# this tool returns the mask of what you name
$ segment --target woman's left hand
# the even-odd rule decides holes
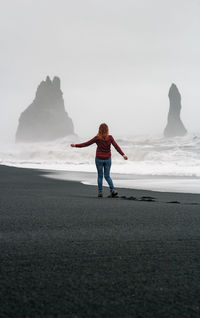
[[[128,160],[128,157],[125,155],[123,155],[124,160]]]
[[[75,147],[75,144],[71,144],[71,147]]]

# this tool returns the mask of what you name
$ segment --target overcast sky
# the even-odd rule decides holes
[[[96,134],[97,126],[102,122],[106,122],[110,125],[111,133],[115,135],[131,134],[162,133],[166,123],[169,105],[168,98],[168,91],[172,82],[176,83],[182,96],[182,119],[187,129],[192,132],[200,132],[200,0],[66,0],[0,0],[0,131],[1,139],[14,137],[20,113],[33,101],[37,86],[47,75],[60,77],[67,112],[73,120],[77,134],[85,137]]]

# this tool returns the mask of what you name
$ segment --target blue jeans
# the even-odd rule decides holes
[[[96,165],[98,174],[98,178],[97,179],[99,192],[102,192],[103,174],[104,174],[105,179],[107,182],[110,188],[110,190],[113,190],[114,188],[114,186],[111,178],[110,177],[111,159],[112,158],[106,159],[100,159],[96,157],[95,160]]]

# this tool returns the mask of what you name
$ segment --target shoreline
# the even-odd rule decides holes
[[[92,172],[83,172],[55,170],[51,170],[30,168],[18,167],[2,165],[0,163],[0,171],[2,168],[9,169],[15,171],[29,174],[30,173],[37,176],[51,181],[60,182],[65,184],[69,184],[73,183],[78,184],[84,189],[88,189],[88,195],[93,195],[96,199],[98,190],[97,183],[93,184],[88,184],[80,179],[81,174],[83,178],[88,175],[97,176],[97,174]],[[165,191],[160,191],[137,188],[116,187],[119,193],[119,197],[118,200],[125,199],[129,200],[130,197],[134,197],[139,201],[143,196],[150,197],[154,196],[155,202],[166,203],[178,203],[198,205],[200,204],[200,194],[198,193]],[[103,189],[104,195],[104,200],[109,194],[109,189],[104,179]],[[123,179],[124,175],[122,174],[118,174],[117,177],[121,176]],[[124,199],[124,194],[126,194]]]
[[[124,173],[117,173],[111,171],[111,176],[114,182],[115,187],[117,188],[147,191],[163,192],[180,193],[200,194],[200,177],[192,176],[177,176],[155,175],[140,175]],[[72,170],[56,169],[46,167],[48,168],[40,168],[36,166],[28,167],[20,166],[6,165],[4,166],[26,169],[31,169],[40,171],[44,171],[44,176],[50,178],[59,180],[74,181],[78,181],[86,185],[90,185],[97,186],[97,172]],[[104,178],[103,180],[104,186],[108,188],[108,186]]]
[[[111,177],[117,189],[118,188],[136,190],[146,191],[163,192],[180,193],[200,194],[200,178],[194,177],[184,177],[176,176],[177,177],[164,176],[137,175],[117,173],[111,173]],[[47,177],[59,180],[78,181],[86,185],[90,185],[97,186],[97,173],[93,172],[74,171],[54,170],[48,170],[48,175],[44,175]],[[190,192],[185,189],[186,185],[190,184]],[[104,178],[103,182],[105,187],[109,187],[108,186]]]

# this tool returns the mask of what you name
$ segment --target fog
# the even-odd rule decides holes
[[[66,109],[74,123],[76,133],[80,136],[90,136],[96,134],[98,124],[105,121],[109,124],[111,132],[116,135],[155,134],[163,132],[166,124],[169,105],[168,96],[168,91],[172,82],[176,83],[182,96],[182,108],[181,117],[188,131],[193,132],[199,132],[200,104],[200,42],[199,38],[200,26],[200,0],[75,0],[71,1],[65,0],[0,0],[0,37],[1,41],[0,60],[0,140],[13,140],[15,134],[20,113],[33,101],[37,86],[47,75],[60,77],[62,90],[64,95]]]

